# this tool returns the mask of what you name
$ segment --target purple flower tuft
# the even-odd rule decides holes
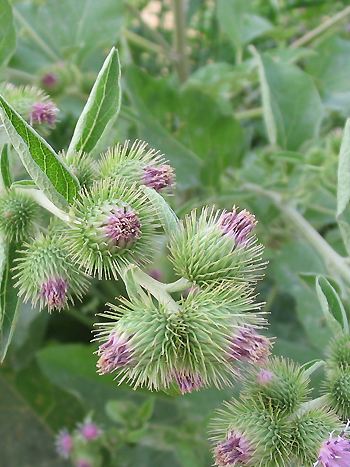
[[[39,124],[46,124],[50,126],[54,125],[56,121],[56,115],[58,110],[52,101],[45,102],[38,102],[33,104],[30,114],[30,125]]]
[[[96,439],[101,436],[102,432],[102,431],[99,426],[94,423],[90,421],[84,421],[79,427],[79,431],[83,438],[87,441],[91,441]]]
[[[323,467],[350,467],[350,441],[342,436],[334,437],[330,436],[330,438],[322,444],[319,454],[318,462],[314,465],[320,465]]]
[[[258,372],[257,377],[257,382],[262,385],[266,385],[267,384],[271,381],[273,380],[274,376],[273,372],[270,371],[265,369],[262,369]]]
[[[112,211],[104,224],[103,223],[104,232],[108,240],[114,245],[120,248],[129,248],[141,235],[141,224],[137,215],[133,211],[126,208],[119,208],[115,207]]]
[[[93,467],[93,464],[89,461],[91,460],[85,459],[78,459],[75,463],[75,467]]]
[[[41,285],[40,294],[41,297],[50,310],[53,309],[60,309],[64,307],[66,303],[67,299],[67,295],[68,285],[66,280],[62,278],[59,277],[55,278],[51,278],[47,280]]]
[[[56,74],[51,72],[49,72],[42,76],[41,81],[43,87],[47,89],[51,89],[54,88],[58,81],[58,78]]]
[[[152,188],[157,191],[160,191],[165,188],[170,187],[174,184],[175,180],[174,171],[172,167],[167,164],[157,166],[148,166],[144,168],[143,177],[142,182],[148,187]]]
[[[217,466],[221,467],[239,465],[244,465],[249,463],[252,457],[253,451],[251,446],[247,439],[239,432],[231,431],[228,435],[226,440],[221,442],[216,446],[215,453],[215,462]]]
[[[270,353],[270,341],[265,337],[258,334],[254,329],[247,327],[241,327],[236,335],[232,339],[229,348],[229,358],[240,361],[245,361],[254,364],[261,364],[265,363]]]
[[[71,452],[73,448],[73,439],[72,437],[67,430],[64,429],[60,431],[56,437],[55,446],[56,444],[56,450],[59,455],[60,456],[65,459],[68,459]]]
[[[97,353],[100,358],[97,363],[98,371],[99,374],[103,374],[110,373],[119,368],[127,365],[131,362],[132,352],[129,345],[129,339],[128,339],[116,332],[112,332],[109,336],[108,341],[100,346]]]
[[[192,391],[201,389],[203,385],[203,381],[200,375],[198,374],[191,374],[188,372],[180,371],[182,372],[176,371],[174,375],[176,382],[177,383],[182,394],[191,393]]]
[[[234,206],[233,211],[227,212],[223,212],[219,218],[218,222],[221,229],[224,234],[229,236],[233,238],[236,244],[240,246],[245,246],[248,242],[249,236],[256,224],[256,221],[254,216],[246,210],[238,212]]]

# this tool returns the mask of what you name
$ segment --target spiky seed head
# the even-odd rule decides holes
[[[292,418],[290,422],[293,435],[292,440],[292,451],[297,465],[313,466],[320,456],[323,445],[327,441],[329,434],[337,430],[341,431],[341,422],[334,413],[324,408],[319,408],[315,409],[311,409]],[[324,467],[328,464],[319,464]]]
[[[238,211],[236,207],[233,207],[232,211],[224,211],[220,216],[218,222],[224,234],[229,236],[234,239],[235,244],[238,245],[244,246],[248,243],[250,235],[256,224],[255,217],[251,213],[246,210]]]
[[[50,102],[49,96],[42,90],[34,86],[16,86],[10,83],[2,83],[0,86],[0,93],[15,109],[27,122],[30,122],[31,114],[34,105],[38,103],[45,103]]]
[[[22,242],[29,239],[29,238],[33,232],[35,223],[38,217],[38,212],[37,205],[31,198],[24,194],[16,192],[15,190],[9,190],[9,191],[2,193],[0,197],[0,230],[9,241]]]
[[[133,352],[130,343],[130,338],[115,331],[109,335],[108,339],[105,343],[101,344],[97,352],[99,358],[97,365],[99,374],[113,373],[117,369],[127,365],[132,361],[132,356]]]
[[[237,465],[247,465],[253,457],[253,451],[252,447],[249,442],[242,433],[234,431],[230,431],[228,434],[226,439],[218,443],[215,448],[215,464],[220,467],[223,467]]]
[[[326,392],[328,403],[332,409],[334,409],[339,416],[343,419],[350,419],[350,368],[345,369],[335,368],[327,373],[326,379],[324,383],[324,387]]]
[[[121,267],[133,262],[146,263],[153,257],[157,225],[155,208],[144,194],[142,190],[135,185],[129,185],[123,180],[103,180],[95,183],[89,191],[84,189],[72,208],[73,224],[67,240],[69,250],[74,261],[76,262],[90,274],[96,275],[100,278],[117,277]]]
[[[52,101],[45,102],[35,102],[32,106],[30,113],[30,124],[35,126],[36,125],[46,125],[50,127],[55,126],[58,109]]]
[[[175,182],[174,170],[169,164],[163,164],[158,166],[151,165],[144,167],[142,181],[145,186],[152,188],[158,192],[162,190],[173,186]]]
[[[99,172],[102,179],[110,178],[118,178],[122,177],[133,183],[143,184],[158,191],[173,186],[175,182],[175,176],[173,168],[167,164],[163,156],[159,151],[149,148],[146,142],[136,140],[133,144],[127,141],[123,144],[119,144],[109,149],[101,157],[99,168]]]
[[[66,155],[65,151],[61,151],[60,155],[64,160],[70,169],[72,173],[76,176],[82,188],[90,188],[97,177],[97,171],[94,160],[86,153],[72,152]]]
[[[331,343],[328,350],[328,356],[327,363],[328,363],[327,367],[331,370],[335,368],[345,369],[350,368],[350,334],[343,334],[336,337]]]
[[[282,413],[292,414],[306,399],[309,391],[309,380],[305,372],[300,366],[293,362],[282,358],[272,358],[264,365],[264,369],[274,375],[267,384],[259,378],[259,370],[257,375],[253,369],[248,376],[242,392],[244,397],[251,400],[260,400],[265,407],[270,407]]]
[[[231,339],[228,355],[230,359],[238,361],[261,365],[267,362],[267,359],[270,353],[270,349],[271,345],[269,339],[257,333],[254,328],[244,326],[237,329],[235,334]]]
[[[47,235],[43,235],[29,243],[24,244],[24,248],[20,253],[17,266],[15,268],[16,287],[20,290],[18,292],[24,301],[31,300],[33,305],[39,302],[40,308],[47,307],[50,311],[54,309],[60,309],[66,306],[69,302],[73,302],[74,295],[80,299],[86,290],[88,284],[87,279],[84,275],[76,266],[69,257],[65,244],[67,240],[52,233]]]
[[[200,390],[203,385],[202,377],[198,374],[188,372],[180,371],[175,371],[174,378],[178,386],[180,391],[183,395],[191,392]]]
[[[249,467],[266,466],[280,466],[285,465],[291,459],[291,439],[292,435],[288,418],[270,408],[266,408],[254,401],[243,401],[234,399],[224,403],[210,423],[210,428],[212,440],[214,444],[214,455],[217,461],[224,460],[228,460],[229,456],[225,459],[224,452],[224,447],[230,448],[225,443],[230,439],[230,435],[233,434],[240,437],[244,451],[247,455],[242,459],[238,459],[231,464],[226,464],[217,462],[217,466],[245,466]],[[236,451],[232,451],[232,456],[237,455]]]
[[[60,457],[65,458],[63,459],[68,459],[73,449],[74,442],[73,438],[69,432],[65,429],[63,429],[57,434],[55,442],[56,450],[56,451]]]
[[[236,371],[235,366],[227,357],[230,339],[235,327],[240,327],[244,323],[259,326],[264,323],[259,314],[254,313],[255,307],[243,284],[228,287],[223,285],[197,291],[178,301],[160,303],[147,296],[139,299],[135,297],[130,300],[122,299],[120,305],[110,305],[110,310],[102,315],[110,321],[98,324],[99,330],[96,338],[103,342],[110,339],[111,333],[129,336],[129,344],[132,349],[132,363],[119,369],[117,378],[121,381],[127,380],[133,387],[145,386],[154,390],[165,389],[176,384],[182,392],[187,392],[211,385],[219,387],[231,383]]]
[[[321,448],[319,453],[318,464],[323,467],[348,467],[350,464],[350,440],[343,436],[339,436],[335,437],[331,436],[328,440],[324,441]]]
[[[87,418],[84,422],[78,425],[78,432],[82,438],[86,441],[93,441],[98,438],[102,435],[102,429],[95,423],[89,418]]]
[[[195,210],[181,222],[178,228],[171,236],[169,245],[170,257],[175,269],[178,274],[199,285],[223,280],[254,281],[261,275],[264,265],[260,259],[264,248],[257,243],[253,235],[244,245],[236,243],[234,237],[224,232],[221,226],[222,218],[222,213],[205,207],[199,214]]]

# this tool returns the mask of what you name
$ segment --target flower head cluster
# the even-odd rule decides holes
[[[172,262],[177,273],[194,283],[203,284],[226,280],[241,281],[254,281],[259,277],[264,266],[261,259],[263,249],[261,245],[257,244],[256,239],[252,232],[255,222],[253,216],[246,211],[237,212],[236,208],[231,212],[217,212],[205,208],[198,214],[194,211],[181,223],[170,239],[169,248]]]
[[[18,263],[15,269],[17,282],[16,287],[19,287],[19,295],[26,301],[31,300],[33,304],[39,303],[40,308],[46,307],[50,310],[61,309],[67,306],[68,302],[73,300],[74,296],[80,298],[87,288],[87,280],[84,275],[73,263],[69,257],[65,245],[65,240],[55,234],[50,233],[46,236],[42,235],[30,243],[25,244],[18,260]]]
[[[109,180],[96,182],[89,191],[83,191],[73,206],[73,215],[75,220],[67,237],[67,243],[70,254],[74,261],[83,267],[88,274],[95,274],[99,277],[116,277],[121,268],[131,262],[139,262],[144,263],[151,259],[154,249],[154,240],[158,224],[154,207],[143,193],[137,186],[128,184],[122,180]]]
[[[30,114],[30,125],[40,125],[45,124],[51,127],[55,125],[56,119],[56,115],[58,111],[57,107],[56,107],[52,101],[45,102],[38,102],[34,103],[31,109]]]
[[[84,153],[78,152],[73,152],[66,154],[63,150],[60,155],[64,161],[68,166],[70,170],[77,178],[82,188],[90,188],[93,184],[93,183],[97,178],[97,171],[95,163],[89,155]]]
[[[347,430],[342,431],[342,423],[334,412],[325,407],[312,408],[308,403],[309,381],[306,370],[291,362],[280,358],[274,358],[264,364],[263,368],[256,368],[245,381],[239,398],[227,402],[217,413],[211,424],[215,463],[218,467],[231,466],[252,466],[289,465],[301,465],[305,467],[340,467],[350,465],[350,441],[347,436]]]
[[[175,184],[175,174],[173,169],[159,152],[149,148],[145,142],[137,140],[132,144],[127,140],[123,145],[118,145],[110,149],[102,156],[98,171],[103,179],[110,178],[117,178],[121,177],[125,178],[130,182],[134,182],[154,189],[160,191],[170,188]]]

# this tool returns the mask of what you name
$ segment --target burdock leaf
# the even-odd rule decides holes
[[[331,285],[324,277],[320,276],[316,278],[316,291],[319,301],[328,324],[333,332],[337,333],[339,329],[339,324],[344,332],[349,333],[349,327],[347,315],[341,300],[335,289]]]
[[[336,217],[339,225],[344,244],[349,254],[350,251],[350,119],[348,119],[345,126],[339,155],[338,170],[337,199],[337,213]]]
[[[0,163],[1,177],[2,183],[4,187],[6,189],[10,187],[12,182],[9,168],[8,147],[7,145],[4,145],[3,150],[2,148]]]
[[[76,151],[90,153],[96,150],[110,130],[118,116],[120,108],[121,98],[121,92],[120,79],[121,75],[118,51],[113,47],[103,65],[98,75],[82,113],[79,118],[68,150],[68,154]]]
[[[37,185],[47,196],[52,202],[60,207],[65,207],[73,201],[79,189],[79,182],[51,147],[6,101],[3,97],[0,96],[0,118],[4,126],[10,142],[14,147],[27,171]]]
[[[160,221],[166,233],[169,234],[173,233],[176,228],[178,227],[179,221],[175,213],[161,195],[152,188],[144,187],[144,190],[146,195],[154,207],[158,215]]]
[[[16,44],[16,34],[13,19],[12,8],[8,0],[0,0],[0,67],[7,62],[15,50]]]

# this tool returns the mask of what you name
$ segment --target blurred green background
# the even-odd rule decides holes
[[[349,263],[336,216],[337,166],[343,126],[350,113],[350,7],[346,1],[322,0],[185,0],[160,1],[130,0],[13,0],[11,13],[6,0],[0,0],[0,81],[45,87],[44,76],[51,72],[59,79],[56,87],[48,91],[60,110],[58,124],[48,139],[57,151],[67,147],[75,125],[99,69],[111,46],[117,45],[121,57],[123,100],[120,114],[108,144],[140,138],[161,151],[176,169],[177,187],[169,201],[181,218],[193,208],[209,204],[230,209],[234,204],[252,211],[258,220],[257,235],[266,246],[265,259],[269,262],[265,279],[258,286],[259,299],[266,302],[264,310],[270,313],[268,335],[277,337],[273,352],[303,362],[321,357],[330,335],[323,319],[313,285],[314,277],[322,273],[336,281],[345,303],[349,301],[348,286],[334,259],[340,257],[346,268]],[[48,467],[69,465],[56,457],[53,437],[62,426],[72,429],[89,411],[103,428],[116,427],[115,436],[111,438],[112,454],[105,448],[102,466],[209,467],[212,463],[207,436],[207,423],[214,410],[234,389],[217,390],[211,389],[180,397],[136,391],[116,384],[111,377],[96,375],[95,345],[90,343],[95,314],[105,309],[105,303],[124,292],[120,283],[95,280],[83,302],[74,309],[50,315],[24,305],[8,355],[0,374],[0,465],[6,467]],[[161,247],[150,270],[159,269],[162,279],[169,281],[174,277]],[[317,393],[319,384],[316,378],[314,385]]]

